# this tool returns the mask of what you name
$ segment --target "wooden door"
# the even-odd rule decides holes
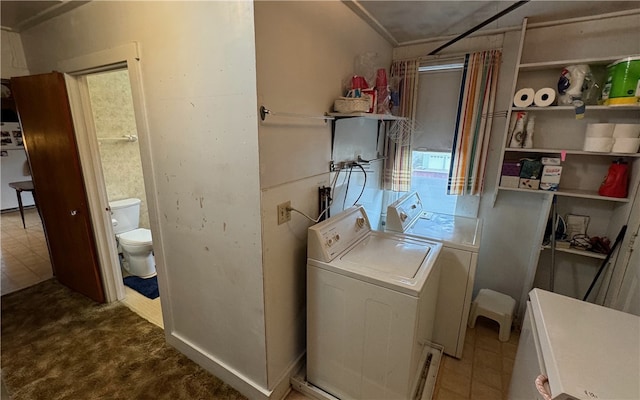
[[[63,74],[54,72],[48,74],[11,78],[12,89],[22,127],[24,139],[39,207],[49,247],[54,274],[60,283],[98,302],[104,302],[105,298],[88,204],[65,82]]]

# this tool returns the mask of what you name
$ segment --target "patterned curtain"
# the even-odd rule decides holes
[[[399,82],[400,103],[398,109],[398,116],[407,117],[408,121],[391,122],[385,140],[385,154],[384,189],[399,192],[406,192],[410,190],[411,184],[411,172],[412,168],[410,143],[415,119],[418,87],[418,75],[419,59],[398,61],[392,63],[390,73],[391,79]]]
[[[490,132],[492,123],[498,76],[502,52],[498,50],[489,50],[465,55],[465,59],[462,83],[460,93],[450,172],[449,177],[448,194],[455,195],[478,195],[482,192]]]

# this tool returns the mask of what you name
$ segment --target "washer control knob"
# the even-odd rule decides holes
[[[403,223],[408,217],[406,213],[402,212],[400,214],[400,218]]]
[[[363,228],[365,224],[365,219],[362,217],[358,217],[356,220],[356,224],[358,228]]]

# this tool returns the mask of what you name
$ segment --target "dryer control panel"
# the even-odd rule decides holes
[[[324,221],[309,228],[308,235],[308,258],[325,262],[329,262],[344,251],[354,243],[371,232],[371,228],[367,214],[362,206],[356,206],[348,209]]]
[[[423,211],[423,207],[420,199],[416,191],[405,195],[387,207],[387,211],[386,230],[397,232],[405,232],[407,228],[411,226],[414,221],[419,218]]]

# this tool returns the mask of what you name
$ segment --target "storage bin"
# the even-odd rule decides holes
[[[334,101],[334,109],[336,112],[343,113],[368,112],[371,107],[371,99],[367,96],[368,97],[354,98],[340,97]]]
[[[501,176],[519,176],[521,164],[519,162],[511,161],[504,161],[503,163]]]

